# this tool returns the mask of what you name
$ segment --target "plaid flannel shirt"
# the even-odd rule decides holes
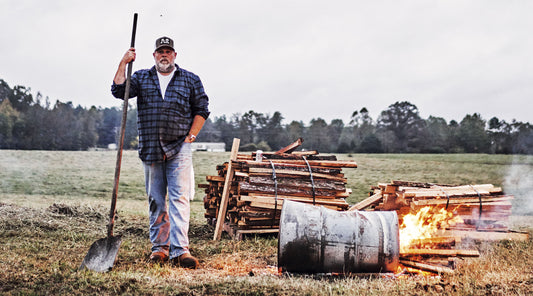
[[[199,77],[193,73],[180,68],[176,64],[176,70],[167,88],[164,100],[162,96],[155,66],[150,69],[137,70],[131,77],[129,98],[137,97],[138,118],[137,122],[139,138],[139,155],[142,161],[150,163],[172,158],[179,153],[183,142],[189,131],[194,117],[199,115],[207,119],[210,113],[208,109],[208,97],[205,93],[203,86]],[[123,99],[125,92],[125,84],[113,84],[111,90],[114,97]]]

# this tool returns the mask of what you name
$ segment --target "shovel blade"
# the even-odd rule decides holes
[[[80,270],[86,269],[98,272],[107,272],[111,270],[117,257],[119,248],[121,243],[121,236],[112,236],[104,238],[98,240],[92,244],[88,252],[80,266],[79,269]]]

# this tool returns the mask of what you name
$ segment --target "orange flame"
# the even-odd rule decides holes
[[[454,217],[453,211],[448,211],[443,208],[438,208],[427,206],[418,211],[416,214],[408,214],[403,217],[403,221],[400,227],[400,252],[404,251],[412,246],[414,242],[433,237],[440,229],[444,229],[457,223],[462,223],[463,221],[460,217],[456,216]]]

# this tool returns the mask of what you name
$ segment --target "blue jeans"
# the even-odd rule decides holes
[[[144,163],[145,179],[146,191],[148,195],[149,207],[150,238],[152,245],[152,252],[159,251],[168,254],[170,259],[178,257],[183,254],[189,252],[189,242],[188,235],[190,215],[190,195],[193,191],[192,168],[192,152],[190,143],[184,143],[178,155],[172,159],[159,163]],[[166,199],[167,192],[169,205],[167,209]]]

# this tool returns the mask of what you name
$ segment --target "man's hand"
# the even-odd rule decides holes
[[[134,48],[130,48],[124,55],[120,62],[120,63],[114,78],[114,82],[117,84],[122,84],[126,81],[126,77],[125,73],[127,64],[135,60],[136,56],[135,50]]]
[[[135,48],[130,48],[124,55],[122,59],[121,63],[128,64],[130,62],[134,61],[136,57]]]
[[[191,143],[195,141],[196,140],[196,136],[192,134],[191,134],[187,135],[187,136],[184,141],[186,143]]]

